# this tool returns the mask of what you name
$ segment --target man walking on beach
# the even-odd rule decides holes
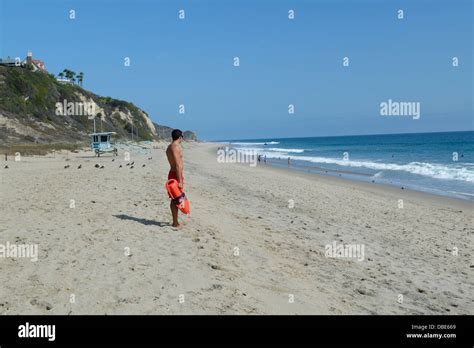
[[[179,184],[179,187],[183,192],[184,188],[183,165],[182,157],[181,144],[183,137],[182,131],[178,129],[174,129],[171,134],[172,138],[172,142],[168,147],[166,151],[167,156],[170,166],[170,170],[168,176],[168,180],[173,179],[177,180]],[[170,203],[170,208],[172,213],[172,217],[173,221],[172,226],[177,228],[181,227],[178,221],[178,208],[172,199]]]

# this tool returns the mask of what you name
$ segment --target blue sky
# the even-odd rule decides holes
[[[43,0],[0,0],[0,56],[24,57],[29,49],[36,58],[43,60],[50,72],[57,73],[65,67],[85,74],[84,87],[98,94],[130,101],[145,110],[156,123],[195,130],[202,139],[229,139],[424,132],[473,129],[473,30],[472,0],[409,0],[405,1],[353,0],[310,1],[246,0],[159,1],[143,0],[83,0],[77,1]],[[421,102],[421,117],[418,121],[408,117],[380,117],[380,103],[388,100]],[[405,19],[397,20],[397,9],[404,9]],[[343,67],[342,60],[346,55],[350,60],[350,67]],[[131,67],[124,67],[124,57],[131,57]],[[295,114],[288,114],[288,104],[295,104]],[[70,9],[76,10],[76,20],[69,20]],[[295,20],[288,20],[289,9],[295,10]],[[234,56],[240,57],[240,67],[233,67]],[[454,68],[451,61],[454,56],[459,58],[459,66]],[[179,9],[185,10],[185,21],[178,18]],[[179,104],[185,104],[185,115],[178,113]]]

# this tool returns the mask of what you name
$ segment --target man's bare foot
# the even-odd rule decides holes
[[[173,222],[172,227],[178,229],[179,229],[183,227],[183,225],[179,223],[175,224]]]

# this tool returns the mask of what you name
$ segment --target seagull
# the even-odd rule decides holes
[[[119,168],[122,168],[122,165],[120,165]]]
[[[8,165],[4,165],[6,166],[3,168],[8,169],[9,168]]]
[[[134,162],[132,162],[131,164],[133,167],[134,163]]]
[[[63,167],[65,168],[66,169],[70,167],[70,165],[67,165]]]
[[[99,164],[95,164],[95,168],[99,168],[100,167]]]
[[[105,168],[103,164],[101,167],[100,165],[100,169],[101,169]]]
[[[82,165],[79,165],[77,169],[81,169],[82,167]]]
[[[143,164],[142,167],[145,167],[147,165]]]
[[[114,160],[116,159],[112,159],[112,162],[116,161]]]
[[[134,168],[133,164],[131,167],[130,165],[130,169],[133,169]]]
[[[130,164],[131,163],[127,163],[126,166],[129,166]]]

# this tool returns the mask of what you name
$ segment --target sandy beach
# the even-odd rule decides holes
[[[163,143],[149,154],[131,153],[131,161],[125,161],[121,153],[113,162],[110,154],[96,159],[91,152],[67,153],[2,161],[0,189],[1,205],[0,244],[38,244],[38,260],[34,262],[27,258],[0,257],[0,314],[466,314],[474,312],[473,241],[473,203],[390,187],[280,169],[265,165],[251,166],[244,164],[218,163],[216,159],[216,144],[184,143],[185,189],[191,203],[191,216],[179,216],[186,225],[178,231],[170,226],[169,202],[164,186],[168,170]],[[334,243],[364,245],[363,260],[327,256],[326,246]],[[126,165],[133,160],[135,168]]]

